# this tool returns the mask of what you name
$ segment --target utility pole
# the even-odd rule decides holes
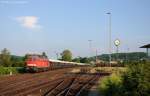
[[[96,53],[95,62],[97,65],[97,53],[98,53],[96,48]]]
[[[111,45],[111,40],[112,42],[111,37],[111,13],[109,13],[111,12],[105,13],[109,15],[109,62],[111,67],[111,57],[112,51],[111,48],[112,50]]]

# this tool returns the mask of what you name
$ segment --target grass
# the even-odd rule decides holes
[[[119,73],[125,72],[127,70],[126,67],[96,67],[95,70],[99,72],[106,72],[118,74]]]

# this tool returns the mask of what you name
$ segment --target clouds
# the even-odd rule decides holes
[[[18,24],[22,24],[20,25],[22,26],[29,29],[41,29],[42,27],[42,26],[38,24],[38,22],[39,18],[35,16],[19,16],[21,17],[16,17],[16,21],[20,23]]]

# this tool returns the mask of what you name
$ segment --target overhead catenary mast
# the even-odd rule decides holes
[[[111,57],[112,51],[111,48],[112,50],[111,46],[112,48],[111,44],[111,40],[112,42],[111,37],[111,13],[109,13],[111,12],[105,13],[109,15],[109,63],[111,67]]]

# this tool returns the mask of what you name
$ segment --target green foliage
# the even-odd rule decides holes
[[[24,67],[25,65],[25,57],[12,55],[11,61],[12,63],[12,67]]]
[[[20,73],[24,73],[25,71],[26,70],[22,67],[0,67],[0,75],[3,75],[10,74],[11,71],[12,73],[13,74]]]
[[[24,67],[25,65],[25,56],[23,57],[24,56],[19,56],[11,55],[9,51],[5,48],[1,51],[0,58],[0,66],[7,67]]]
[[[139,61],[141,59],[145,58],[147,56],[146,53],[142,52],[134,52],[130,53],[117,53],[111,54],[112,60],[116,60],[117,59],[125,61],[129,61],[127,62],[132,61]],[[103,55],[99,55],[98,58],[98,59],[106,61],[109,61],[109,54],[101,54]],[[94,57],[89,58],[92,59],[94,62],[95,58],[96,57],[92,58]]]
[[[80,63],[80,58],[75,58],[71,61],[75,62]]]
[[[47,58],[48,57],[45,52],[42,52],[42,56],[46,57]]]
[[[119,53],[115,54],[117,53],[111,54],[112,60],[120,60],[117,62],[122,61],[124,61],[119,63],[119,64],[123,64],[119,66],[123,66],[128,63],[133,62],[137,62],[138,60],[138,62],[143,59],[145,59],[146,55],[146,53],[142,52],[134,52],[130,53]],[[95,61],[96,57],[95,56],[91,57],[87,58],[89,57],[78,57],[73,59],[73,61],[78,62],[80,61],[82,63],[91,63],[89,62],[94,61],[95,63],[96,59]],[[109,61],[109,54],[104,54],[97,56],[97,59],[105,61]]]
[[[77,57],[79,58],[75,58],[71,61],[75,62],[82,63],[90,63],[90,59],[86,57]]]
[[[67,61],[72,61],[72,54],[70,50],[67,49],[65,50],[61,53],[62,59],[62,60]]]
[[[118,75],[112,75],[109,77],[107,77],[103,79],[102,79],[99,89],[100,87],[101,94],[102,92],[104,96],[149,96],[150,92],[150,63],[148,62],[144,62],[142,63],[132,63],[127,66],[127,70],[120,75],[116,76]]]
[[[12,66],[11,57],[10,52],[5,48],[1,51],[0,58],[0,64],[3,66],[8,67]]]
[[[128,69],[128,71],[122,75],[123,82],[122,84],[123,86],[124,96],[149,96],[150,92],[150,75],[149,77],[150,71],[150,63],[131,63],[133,64],[129,64]]]
[[[90,63],[89,59],[85,57],[83,58],[81,58],[80,61],[82,63]]]
[[[121,91],[120,88],[121,90],[121,85],[122,81],[121,83],[121,77],[116,75],[117,74],[112,74],[111,76],[103,78],[100,82],[100,84],[99,88],[101,93],[105,96],[122,96],[120,95]]]

